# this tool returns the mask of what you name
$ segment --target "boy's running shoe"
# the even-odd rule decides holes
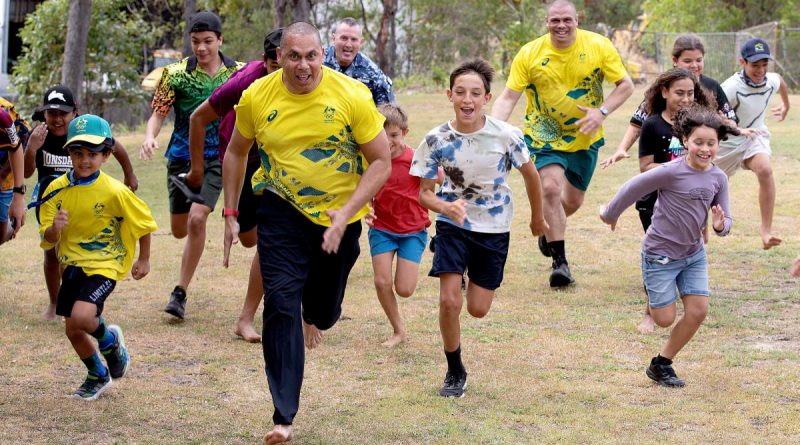
[[[570,270],[566,262],[562,262],[558,263],[555,261],[553,261],[552,270],[550,277],[550,287],[565,287],[571,284],[575,281],[571,274]]]
[[[184,319],[185,312],[186,296],[186,291],[179,286],[176,286],[172,292],[170,296],[170,300],[166,306],[164,311],[180,319]]]
[[[121,329],[118,325],[109,325],[108,330],[113,332],[117,340],[107,354],[103,353],[107,363],[110,375],[114,379],[122,378],[127,372],[130,364],[128,351],[126,347],[123,333]]]
[[[646,375],[660,385],[668,387],[684,387],[685,383],[683,379],[678,378],[672,366],[664,364],[655,364],[656,357],[651,360],[651,363],[646,370]]]
[[[443,397],[453,397],[460,398],[464,396],[464,392],[467,386],[467,373],[457,374],[448,370],[444,381],[444,385],[439,392],[439,395]]]
[[[86,379],[82,385],[76,390],[73,396],[74,398],[86,401],[91,401],[95,400],[107,389],[111,386],[112,380],[109,374],[103,377],[99,377],[92,374],[88,374]]]

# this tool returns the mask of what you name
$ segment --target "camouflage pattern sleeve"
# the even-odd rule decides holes
[[[164,68],[163,72],[155,91],[151,104],[152,109],[162,117],[167,117],[173,104],[175,101],[175,91],[172,86],[170,71],[171,65]]]

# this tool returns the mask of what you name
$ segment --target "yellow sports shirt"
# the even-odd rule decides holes
[[[509,89],[519,92],[525,91],[527,102],[524,130],[526,142],[531,149],[546,149],[570,152],[588,149],[593,144],[603,139],[604,134],[602,128],[591,137],[579,132],[575,122],[584,117],[586,112],[577,109],[579,105],[598,109],[604,101],[602,85],[605,78],[612,84],[624,78],[627,74],[617,51],[608,39],[598,34],[578,29],[576,40],[568,49],[557,49],[552,44],[548,33],[523,46],[513,60],[510,74],[506,84]]]
[[[57,247],[57,256],[61,264],[79,267],[88,275],[100,275],[118,281],[124,278],[130,270],[139,238],[155,231],[157,226],[147,205],[121,182],[101,172],[90,184],[70,186],[69,174],[62,175],[49,185],[43,196],[59,188],[66,187],[40,207],[40,231],[42,248],[49,249],[55,246],[44,239],[44,233],[52,224],[57,211],[61,209],[68,211],[68,223],[62,231]]]
[[[330,227],[330,219],[325,211],[342,207],[353,193],[368,165],[357,145],[372,141],[383,128],[384,117],[376,110],[370,91],[362,83],[322,66],[322,80],[312,92],[298,95],[288,92],[282,80],[282,69],[256,81],[245,91],[236,107],[236,128],[247,139],[255,139],[258,145],[261,165],[253,176],[252,183],[254,192],[261,195],[265,188],[270,188],[293,205],[314,223]],[[354,222],[366,215],[369,207],[365,206],[349,222]]]

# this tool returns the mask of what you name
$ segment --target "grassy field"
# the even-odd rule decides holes
[[[486,319],[462,317],[464,361],[471,375],[465,399],[443,399],[437,395],[446,368],[438,330],[438,281],[426,276],[431,257],[423,257],[418,291],[400,304],[411,340],[391,350],[379,345],[392,332],[375,296],[366,236],[362,236],[362,254],[351,275],[342,320],[328,332],[321,347],[307,354],[300,413],[295,420],[295,444],[666,444],[800,444],[800,303],[797,281],[788,277],[787,266],[800,251],[797,229],[800,216],[800,156],[795,138],[800,130],[800,97],[792,96],[793,108],[785,122],[771,124],[778,198],[774,232],[784,238],[784,245],[767,252],[760,249],[756,179],[750,172],[739,172],[732,180],[733,232],[726,238],[713,237],[709,246],[711,309],[705,325],[676,359],[676,369],[688,384],[679,390],[657,387],[644,374],[645,365],[666,340],[668,329],[644,336],[635,330],[643,308],[639,253],[642,234],[636,211],[627,210],[613,234],[596,216],[597,210],[638,168],[635,159],[596,173],[583,208],[569,220],[567,249],[577,285],[558,292],[548,287],[549,261],[540,255],[525,223],[529,215],[519,174],[512,175],[517,205],[505,280]],[[176,324],[162,310],[177,279],[183,243],[170,236],[163,157],[147,162],[135,160],[142,198],[150,204],[160,228],[153,238],[152,271],[143,281],[123,280],[107,302],[105,318],[124,327],[132,358],[131,372],[93,404],[68,398],[86,374],[63,332],[63,324],[38,320],[47,301],[35,220],[32,215],[16,240],[0,247],[0,444],[136,443],[141,444],[256,444],[271,427],[272,407],[264,373],[261,347],[238,340],[231,332],[245,293],[247,271],[254,251],[236,246],[231,269],[222,269],[222,219],[217,211],[210,220],[206,250],[189,291],[186,322]],[[453,115],[445,94],[399,93],[398,100],[410,114],[412,147],[430,129]],[[641,94],[640,90],[606,122],[607,144],[600,158],[612,153]],[[144,135],[119,135],[133,158]],[[112,159],[105,169],[118,177],[119,169]],[[165,127],[160,140],[165,147],[170,129]],[[520,102],[514,116],[518,124],[523,110]]]

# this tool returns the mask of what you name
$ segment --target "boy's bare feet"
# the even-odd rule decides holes
[[[396,333],[382,343],[382,346],[387,347],[393,347],[401,343],[406,341],[406,337],[405,333]]]
[[[252,321],[247,321],[240,319],[236,323],[234,329],[235,334],[240,337],[247,342],[252,343],[261,343],[261,337],[255,330],[253,326]]]
[[[321,343],[322,337],[322,332],[315,326],[307,323],[303,320],[303,328],[304,340],[306,348],[310,349],[314,349]]]
[[[655,324],[653,318],[649,314],[645,314],[644,318],[642,320],[637,327],[638,331],[643,334],[649,334],[655,332]]]
[[[292,440],[292,425],[275,425],[272,431],[269,432],[265,435],[264,440],[265,445],[271,445],[286,442]]]
[[[782,239],[771,235],[768,230],[764,230],[763,227],[760,231],[763,247],[764,250],[768,250],[773,247],[778,246],[782,243]]]
[[[41,315],[41,319],[45,321],[55,321],[59,318],[56,314],[56,305],[54,304],[48,304],[47,308],[45,310]]]

